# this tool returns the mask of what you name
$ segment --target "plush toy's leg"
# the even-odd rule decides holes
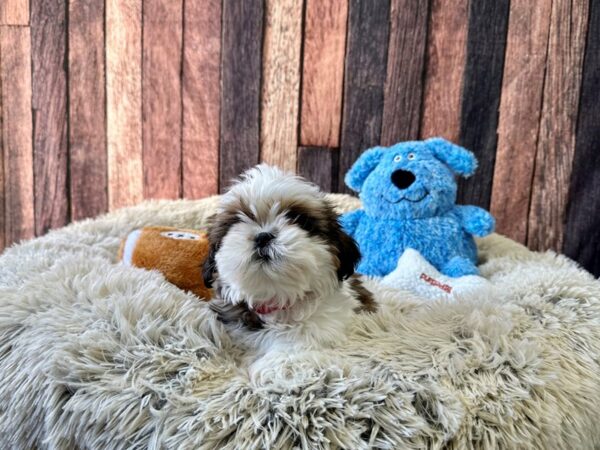
[[[446,275],[452,277],[459,277],[467,275],[479,275],[479,271],[477,267],[468,259],[463,257],[455,257],[451,259],[442,267],[441,272]]]

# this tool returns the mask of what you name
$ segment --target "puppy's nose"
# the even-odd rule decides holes
[[[272,233],[266,232],[261,232],[255,236],[255,244],[258,249],[261,249],[267,246],[275,237]]]
[[[394,171],[391,176],[391,180],[394,185],[400,189],[405,189],[409,187],[416,179],[415,175],[412,172],[400,169]]]

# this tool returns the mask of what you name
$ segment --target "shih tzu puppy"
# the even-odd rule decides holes
[[[354,273],[360,254],[356,244],[341,228],[333,208],[316,186],[297,176],[266,165],[260,165],[247,171],[221,198],[217,211],[209,226],[210,251],[203,268],[204,280],[207,286],[214,288],[215,298],[209,305],[235,336],[262,355],[270,351],[314,350],[339,343],[345,338],[345,330],[353,315],[361,311],[374,311],[377,307],[371,295]]]

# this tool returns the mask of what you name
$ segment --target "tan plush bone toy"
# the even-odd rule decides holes
[[[119,258],[124,264],[162,272],[166,279],[183,290],[191,292],[207,301],[211,299],[211,292],[204,284],[201,268],[208,254],[209,245],[206,233],[202,231],[167,227],[144,227],[144,228],[132,231],[123,241],[119,250]]]

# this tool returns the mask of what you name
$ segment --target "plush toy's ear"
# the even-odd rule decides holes
[[[360,192],[363,184],[370,173],[375,169],[382,157],[384,149],[381,147],[374,147],[364,152],[345,175],[345,182],[348,187],[357,192]]]
[[[426,140],[427,147],[432,150],[436,158],[443,162],[457,174],[466,178],[472,175],[475,171],[477,167],[477,160],[473,153],[466,149],[450,142],[442,138],[437,137]]]

